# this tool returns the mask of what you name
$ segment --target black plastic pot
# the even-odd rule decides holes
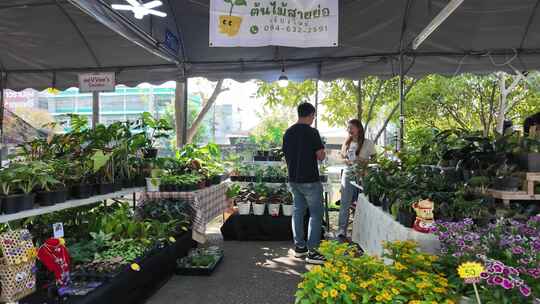
[[[524,153],[519,155],[519,164],[522,169],[528,172],[540,172],[540,153]]]
[[[126,178],[122,180],[122,187],[126,189],[131,188],[134,186],[134,180],[131,180]]]
[[[137,176],[133,181],[133,185],[136,187],[145,187],[146,185],[146,180],[144,176]]]
[[[151,149],[147,149],[143,152],[145,160],[146,159],[152,159],[156,158],[158,153],[158,149],[152,148]]]
[[[408,228],[412,228],[416,217],[414,213],[412,211],[408,210],[399,210],[398,213],[398,219],[399,223]]]
[[[97,193],[101,195],[108,194],[114,192],[114,184],[110,183],[105,183],[101,184],[97,184]]]
[[[20,211],[28,210],[32,209],[34,205],[35,195],[33,194],[17,194],[15,195],[8,195],[3,198],[3,207],[4,213],[9,214],[16,213]]]
[[[68,197],[68,193],[67,189],[63,188],[65,189],[60,189],[53,192],[53,195],[55,204],[63,203],[63,202],[67,201]]]
[[[254,161],[268,161],[268,157],[266,156],[254,156]]]
[[[231,181],[240,181],[240,176],[230,176]]]
[[[219,176],[213,176],[210,181],[212,185],[217,185],[217,184],[221,183],[222,179],[222,177],[218,175]]]
[[[88,184],[80,184],[82,185],[78,185],[71,187],[71,196],[74,198],[78,199],[82,199],[87,198],[92,196],[94,191],[94,185]]]
[[[55,199],[54,192],[50,191],[39,191],[41,192],[37,192],[36,195],[35,200],[38,205],[43,206],[51,206],[56,204]]]
[[[520,178],[509,176],[506,177],[494,179],[496,180],[493,183],[493,188],[497,190],[508,191],[518,191],[521,185],[522,185],[522,181]]]
[[[121,191],[123,186],[122,187],[122,183],[121,181],[117,181],[119,182],[115,182],[113,185],[113,188],[114,192],[119,191]]]

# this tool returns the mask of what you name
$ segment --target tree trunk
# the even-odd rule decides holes
[[[208,112],[211,108],[215,102],[220,93],[228,90],[228,88],[223,88],[223,79],[220,79],[217,83],[215,88],[212,94],[209,99],[205,102],[203,107],[198,115],[190,127],[187,132],[187,137],[186,142],[191,143],[196,133],[198,128]]]

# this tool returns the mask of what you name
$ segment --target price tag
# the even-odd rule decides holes
[[[64,234],[63,223],[54,223],[53,226],[53,234],[54,238],[63,238],[64,236]]]

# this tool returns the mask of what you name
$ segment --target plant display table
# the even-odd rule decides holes
[[[141,195],[141,200],[172,199],[181,199],[189,202],[193,210],[192,220],[193,222],[193,240],[202,243],[206,243],[206,238],[205,234],[206,230],[206,225],[216,217],[223,214],[228,207],[226,192],[230,183],[228,182],[221,182],[223,183],[199,190],[190,192],[143,192]]]
[[[360,194],[358,200],[353,226],[352,240],[360,245],[368,254],[380,256],[383,252],[382,241],[411,240],[418,242],[420,249],[425,252],[432,253],[438,252],[440,244],[436,236],[431,234],[424,234],[403,226],[393,218],[390,214],[385,212],[379,207],[375,206],[368,201],[364,194]]]
[[[62,302],[47,295],[47,290],[42,289],[35,293],[19,301],[19,303],[33,304],[50,303],[75,303],[79,304],[94,303],[138,303],[149,297],[167,281],[173,273],[177,258],[186,256],[190,249],[195,245],[191,237],[190,233],[186,233],[177,238],[176,242],[165,247],[157,250],[139,261],[140,271],[133,271],[129,267],[113,278],[85,296],[71,296]]]
[[[488,194],[497,199],[501,199],[506,207],[509,207],[510,201],[515,200],[536,200],[540,201],[540,194],[535,194],[535,183],[540,182],[540,173],[527,172],[526,177],[526,183],[527,191],[505,191],[490,189],[488,189]]]
[[[245,215],[233,214],[226,221],[221,228],[222,235],[225,241],[233,240],[246,241],[288,241],[292,240],[291,216],[279,216],[275,217],[267,215],[260,216],[256,215]]]

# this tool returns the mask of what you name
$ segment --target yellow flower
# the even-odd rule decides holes
[[[330,296],[333,298],[337,297],[338,293],[338,291],[334,289],[333,288],[330,292]]]
[[[370,284],[367,282],[363,282],[359,284],[360,287],[364,289],[368,287]]]
[[[437,288],[433,288],[433,291],[437,293],[442,293],[440,294],[446,293],[447,290],[445,288],[435,287]]]
[[[340,283],[339,288],[344,291],[347,289],[347,285],[343,284],[341,284]]]
[[[421,282],[423,283],[420,283],[416,284],[416,287],[419,289],[424,289],[428,287],[430,285],[426,283]]]
[[[137,263],[133,263],[131,264],[131,268],[133,271],[137,271],[137,272],[141,270],[140,264],[139,266]]]
[[[324,284],[322,283],[318,283],[316,286],[317,289],[321,289],[324,288]]]
[[[351,281],[351,277],[350,276],[346,274],[343,274],[342,273],[341,278],[347,282],[350,282]]]
[[[394,266],[395,266],[395,268],[399,271],[407,269],[407,267],[402,264],[398,262],[396,262]]]
[[[377,302],[381,302],[383,299],[384,298],[380,295],[377,295],[375,298]]]
[[[322,269],[320,265],[316,265],[318,266],[314,266],[312,270],[312,272],[317,273],[323,272],[322,271]]]
[[[445,287],[445,288],[449,286],[447,282],[446,281],[442,281],[438,283],[443,287]]]
[[[421,302],[417,300],[412,300],[414,301],[409,301],[408,304],[421,304]]]
[[[323,299],[328,297],[329,293],[327,291],[323,291],[321,295]]]
[[[398,295],[400,293],[399,290],[395,289],[397,288],[392,288],[391,290],[394,295]]]

